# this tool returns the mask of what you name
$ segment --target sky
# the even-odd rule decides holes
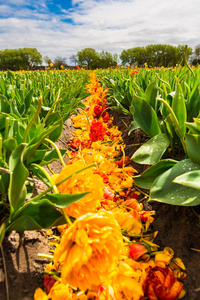
[[[92,48],[99,52],[103,50],[119,54],[124,50],[136,47],[141,47],[153,44],[167,44],[175,46],[188,44],[194,51],[195,46],[200,45],[200,7],[199,0],[71,0],[59,0],[55,1],[51,0],[0,0],[0,50],[9,49],[15,49],[27,47],[36,48],[43,56],[47,56],[53,60],[58,57],[66,58],[66,62],[70,65],[70,56],[75,54],[85,48]]]

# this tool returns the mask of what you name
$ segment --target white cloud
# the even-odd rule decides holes
[[[166,1],[160,0],[98,0],[100,1],[90,0],[86,1],[80,0],[73,0],[74,7],[69,10],[60,8],[60,15],[48,11],[48,1],[29,1],[34,6],[31,10],[24,6],[25,2],[21,0],[14,1],[8,0],[6,5],[0,6],[0,44],[2,49],[8,48],[33,47],[37,48],[43,55],[47,55],[52,58],[59,56],[67,57],[86,47],[91,47],[98,51],[104,50],[120,54],[123,49],[152,44],[163,44],[182,45],[187,44],[194,49],[194,46],[200,43],[200,36],[199,32],[200,24],[200,11],[199,0],[170,0]],[[19,5],[17,10],[8,5],[12,3]],[[66,19],[72,19],[72,24],[68,23]]]

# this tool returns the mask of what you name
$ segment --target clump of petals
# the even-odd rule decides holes
[[[131,268],[131,266],[126,263],[122,262],[120,262],[117,271],[117,273],[113,280],[113,284],[116,297],[117,300],[131,299],[132,300],[140,300],[143,295],[144,295],[141,282],[141,272],[136,271]]]
[[[90,128],[90,132],[89,136],[92,142],[100,141],[103,140],[106,133],[106,128],[103,124],[103,123],[99,121],[93,120]]]
[[[73,175],[72,177],[62,183],[58,187],[59,192],[63,194],[75,194],[89,192],[88,195],[84,196],[82,199],[77,202],[75,202],[68,206],[65,210],[68,215],[76,218],[82,215],[95,210],[95,209],[100,203],[103,198],[104,192],[104,185],[102,177],[98,174],[94,174],[93,168],[90,168]],[[62,180],[68,176],[81,169],[86,165],[81,161],[77,161],[72,164],[66,166],[56,178],[51,180],[55,183],[57,183]]]
[[[168,268],[161,268],[157,266],[153,268],[149,268],[149,270],[147,270],[147,276],[143,286],[144,294],[151,300],[157,300],[161,299],[166,300],[175,300],[179,298],[180,299],[181,292],[183,297],[184,293],[183,292],[182,294],[183,284],[177,280],[173,272]]]
[[[138,216],[137,212],[135,211],[131,213],[127,212],[122,211],[124,210],[116,209],[118,210],[114,210],[115,217],[122,230],[126,230],[128,234],[137,235],[141,234],[143,228]]]
[[[37,288],[35,291],[34,296],[34,300],[48,300],[48,296],[47,295],[41,288]]]
[[[54,300],[68,300],[72,298],[72,293],[68,285],[66,285],[62,283],[57,281],[53,286],[51,289],[49,294],[48,295],[49,299]]]
[[[61,277],[63,283],[68,283],[73,286],[78,287],[83,290],[90,288],[94,285],[97,286],[106,281],[116,267],[122,244],[122,235],[119,226],[111,212],[102,211],[94,214],[89,213],[76,220],[66,231],[61,240],[61,242],[54,252],[54,264],[56,268],[61,268]]]

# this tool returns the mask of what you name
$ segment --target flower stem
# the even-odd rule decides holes
[[[36,112],[29,122],[26,128],[23,141],[25,144],[28,134],[28,132],[31,126],[39,115],[40,111],[41,111],[42,103],[43,100],[42,97],[40,97],[38,102],[38,106]]]
[[[65,211],[65,209],[61,208],[63,209],[61,209],[66,222],[70,227],[72,224],[72,223],[69,217]]]
[[[49,259],[53,259],[53,256],[51,255],[40,253],[38,253],[38,257],[48,258]]]
[[[59,100],[60,94],[60,90],[59,88],[57,95],[56,100],[48,112],[43,122],[45,124],[46,121],[48,117],[53,110],[56,105],[63,99],[61,97]]]
[[[46,141],[52,145],[55,149],[58,155],[60,161],[63,167],[66,167],[66,165],[63,159],[60,151],[56,144],[54,142],[47,138],[45,138],[45,142]]]
[[[156,98],[156,99],[164,104],[168,110],[174,122],[180,138],[185,154],[186,152],[186,147],[184,142],[183,137],[180,126],[179,127],[179,123],[175,114],[173,110],[167,102],[168,101],[163,100],[165,99],[160,98]]]

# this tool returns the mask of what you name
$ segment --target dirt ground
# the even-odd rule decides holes
[[[28,231],[21,233],[13,231],[5,237],[0,255],[0,300],[29,300],[33,299],[35,288],[42,287],[43,277],[43,271],[49,260],[38,257],[38,253],[49,254],[48,238],[44,229],[40,231]],[[173,206],[153,202],[149,203],[145,203],[145,208],[155,210],[156,212],[155,220],[152,227],[152,231],[159,231],[155,241],[162,249],[167,246],[172,248],[175,252],[175,256],[182,258],[187,270],[187,276],[183,282],[187,293],[183,300],[200,300],[200,240],[199,236],[200,224],[200,210],[198,206],[194,208]],[[128,135],[130,120],[128,117],[118,114],[114,114],[114,124],[118,126],[123,133],[123,138],[126,145],[126,155],[131,156],[138,146],[133,146],[145,141],[145,136],[138,132],[131,136]],[[70,118],[64,125],[63,132],[61,137],[58,142],[58,147],[66,149],[66,142],[71,136],[73,128]],[[51,166],[55,173],[61,170],[61,163],[55,162]],[[43,183],[36,181],[35,188],[39,192],[46,187]],[[134,168],[137,169],[139,174],[143,172],[147,166],[133,164]],[[67,162],[67,155],[65,159]]]

